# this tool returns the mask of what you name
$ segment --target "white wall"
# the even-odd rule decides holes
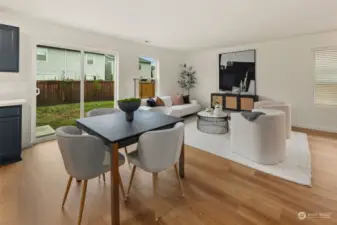
[[[159,87],[161,95],[171,95],[175,93],[178,88],[176,82],[179,72],[179,65],[184,57],[181,52],[152,47],[147,45],[112,37],[54,24],[6,11],[6,9],[0,9],[0,23],[17,26],[20,26],[20,71],[18,74],[4,73],[0,73],[0,100],[5,100],[19,98],[24,98],[28,101],[23,110],[23,146],[25,147],[29,145],[31,141],[31,110],[34,106],[35,97],[33,97],[35,90],[35,72],[36,68],[35,63],[35,46],[38,44],[55,44],[59,46],[70,47],[83,47],[89,50],[96,51],[94,50],[104,51],[108,53],[117,52],[119,57],[119,85],[118,94],[119,98],[128,97],[133,96],[133,82],[132,77],[138,74],[138,56],[145,55],[157,59],[160,63],[160,74]]]
[[[187,57],[187,62],[195,67],[197,73],[198,83],[196,88],[192,90],[192,98],[198,99],[204,107],[209,106],[210,102],[210,93],[218,91],[218,54],[227,52],[238,51],[249,49],[256,49],[256,64],[257,94],[261,96],[265,96],[287,102],[292,105],[292,119],[293,125],[308,128],[337,132],[337,107],[326,107],[314,105],[314,49],[325,47],[337,46],[337,32],[330,32],[328,33],[318,34],[299,37],[240,46],[199,51],[197,52],[190,52]]]
[[[222,54],[221,59],[221,65],[222,65],[226,66],[228,61],[243,62],[254,62],[255,60],[255,55],[254,51],[243,51],[239,52],[232,52],[228,54]]]

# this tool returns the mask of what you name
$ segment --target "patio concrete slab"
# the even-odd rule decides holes
[[[55,130],[49,125],[46,125],[42,126],[36,127],[36,136],[37,138],[51,135],[55,134]]]

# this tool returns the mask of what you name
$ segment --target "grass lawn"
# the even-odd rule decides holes
[[[76,121],[80,116],[80,103],[74,103],[72,104],[64,104],[49,106],[43,106],[37,107],[37,126],[50,125],[54,129],[55,129],[61,126],[72,125],[76,125]],[[85,102],[84,105],[85,114],[89,111],[96,108],[110,108],[114,107],[114,101],[96,101],[94,102]]]

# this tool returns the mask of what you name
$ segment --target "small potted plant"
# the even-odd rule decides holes
[[[126,98],[124,99],[118,100],[118,105],[120,109],[124,112],[125,112],[126,120],[128,121],[132,121],[134,118],[134,111],[135,111],[140,107],[141,99],[139,98]]]

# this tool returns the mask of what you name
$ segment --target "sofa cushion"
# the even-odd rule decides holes
[[[189,104],[190,102],[189,95],[185,95],[187,96],[183,96],[183,100],[184,104]]]
[[[141,106],[147,106],[148,105],[147,102],[148,99],[141,99]]]
[[[155,107],[156,105],[156,101],[154,99],[150,98],[147,100],[147,105],[151,107]]]
[[[171,107],[160,106],[156,107],[142,106],[140,106],[139,109],[141,110],[145,110],[155,112],[161,112],[165,114],[170,115],[171,113]]]
[[[184,104],[183,101],[182,95],[177,94],[174,98],[173,96],[173,102],[172,100],[173,104],[174,105],[180,105]]]
[[[163,100],[159,97],[157,95],[155,103],[156,106],[165,106],[165,104]]]
[[[171,96],[163,96],[159,98],[161,98],[161,100],[166,104],[164,105],[168,107],[172,106],[172,100]]]
[[[182,117],[188,115],[193,114],[201,110],[201,106],[197,104],[184,104],[182,105],[173,105],[171,108],[171,113],[170,115],[178,117]]]

